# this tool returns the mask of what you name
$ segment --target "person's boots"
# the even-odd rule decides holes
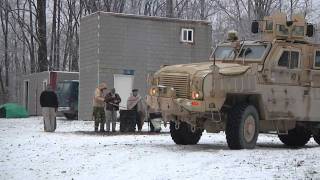
[[[102,123],[100,123],[100,132],[105,132],[104,128],[104,124]]]
[[[94,122],[94,131],[97,132],[98,132],[99,123],[98,122]]]

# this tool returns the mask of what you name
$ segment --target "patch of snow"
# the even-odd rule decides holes
[[[162,134],[128,134],[124,135],[118,133],[110,135],[93,133],[93,121],[67,121],[62,119],[58,120],[56,133],[47,133],[43,131],[43,124],[41,116],[24,119],[0,119],[0,179],[126,179],[211,179],[320,179],[320,148],[312,139],[305,148],[295,149],[290,149],[282,144],[275,135],[260,134],[256,150],[229,150],[227,146],[224,133],[214,134],[204,133],[198,145],[178,146],[171,139],[168,128],[164,128]],[[149,127],[145,124],[143,131],[147,131]]]

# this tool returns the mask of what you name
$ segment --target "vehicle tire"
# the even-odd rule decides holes
[[[229,111],[226,126],[226,137],[228,145],[230,149],[252,149],[255,147],[257,140],[259,132],[259,115],[256,109],[253,105],[249,105],[245,103],[243,103],[235,106]]]
[[[295,127],[295,128],[288,131],[288,134],[284,135],[278,135],[279,138],[281,142],[288,146],[298,148],[298,147],[302,147],[307,144],[311,137],[311,132],[303,127],[299,126]]]
[[[172,139],[176,144],[181,145],[193,145],[198,143],[202,135],[203,130],[199,129],[196,129],[195,132],[192,132],[191,130],[191,126],[188,124],[184,122],[180,122],[179,129],[176,129],[176,123],[172,121],[170,123],[170,131]]]
[[[69,113],[64,113],[64,116],[69,120],[73,120],[77,119],[77,114]]]

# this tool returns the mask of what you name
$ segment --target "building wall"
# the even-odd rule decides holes
[[[80,32],[80,54],[79,69],[80,73],[79,78],[80,83],[79,86],[79,116],[78,114],[79,119],[91,120],[92,112],[92,101],[94,90],[98,83],[98,54],[100,50],[98,45],[99,41],[98,40],[99,36],[98,31],[98,14],[94,14],[87,17],[81,19]]]
[[[43,81],[45,81],[49,82],[49,72],[45,71],[47,72],[36,73],[28,75],[23,77],[22,84],[22,105],[23,105],[27,108],[29,114],[32,115],[41,115],[41,109],[39,99],[41,93],[44,89],[43,88]],[[26,107],[25,94],[25,82],[28,81],[29,85],[28,103]]]
[[[20,102],[23,106],[27,105],[25,103],[25,81],[29,81],[29,92],[27,109],[29,114],[32,115],[41,115],[40,96],[41,92],[45,89],[43,82],[46,81],[46,84],[50,84],[50,76],[48,71],[44,72],[36,73],[34,73],[23,77],[21,83],[21,98]],[[68,80],[78,80],[79,78],[79,74],[74,72],[57,72],[57,82]]]
[[[84,46],[94,42],[89,42],[84,39],[80,43],[80,97],[89,99],[89,94],[93,92],[93,88],[84,90],[83,85],[82,76],[87,76],[88,79],[84,82],[86,85],[90,75],[92,84],[98,79],[99,82],[106,82],[110,88],[113,86],[113,74],[123,74],[125,69],[134,70],[134,87],[139,89],[141,95],[145,95],[147,87],[147,75],[156,71],[164,64],[168,65],[195,62],[200,62],[207,61],[210,53],[211,41],[211,26],[207,22],[201,21],[189,21],[174,19],[151,17],[127,15],[111,13],[104,13],[100,12],[90,16],[86,17],[82,20],[80,37],[87,36],[93,36],[88,34],[88,24],[90,24],[90,30],[95,32],[95,29],[98,29],[99,38],[98,47],[99,51],[97,59],[99,72],[97,77],[91,77],[92,74],[89,75],[85,74],[84,68],[88,68],[84,61],[88,62],[93,60],[83,56]],[[188,44],[180,42],[181,28],[190,28],[194,29],[194,44]],[[80,100],[79,119],[91,119],[91,111],[90,103],[83,104]],[[92,23],[97,19],[100,15],[98,28],[95,28]],[[87,97],[83,97],[85,92]],[[83,33],[84,29],[87,32]],[[87,111],[89,108],[90,112]]]

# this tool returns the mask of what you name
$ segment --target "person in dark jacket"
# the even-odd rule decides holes
[[[55,93],[50,85],[48,85],[45,91],[42,92],[40,96],[40,104],[42,108],[42,112],[44,123],[44,131],[49,132],[54,132],[56,128],[56,113],[58,106],[58,99],[56,93]]]
[[[146,106],[145,102],[141,96],[139,95],[138,90],[139,89],[133,89],[132,92],[131,96],[128,98],[127,103],[127,109],[135,111],[136,115],[136,119],[135,121],[138,128],[138,131],[141,132],[144,122],[144,120],[146,116]]]
[[[105,100],[106,104],[105,108],[106,112],[105,111],[106,117],[106,131],[110,131],[110,122],[112,125],[112,132],[115,132],[116,130],[117,110],[118,112],[119,108],[119,105],[121,101],[119,94],[117,94],[114,88],[106,95]]]

